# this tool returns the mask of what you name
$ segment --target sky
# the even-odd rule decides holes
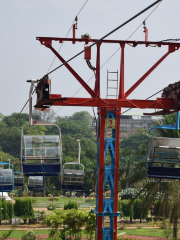
[[[0,0],[0,27],[1,31],[0,44],[0,66],[1,72],[0,103],[0,112],[5,115],[9,115],[15,112],[20,112],[28,98],[30,84],[25,81],[29,79],[39,79],[46,74],[54,58],[53,52],[39,43],[35,37],[65,37],[73,22],[76,16],[86,1],[87,0],[50,0]],[[75,36],[79,37],[86,33],[90,34],[91,38],[98,39],[105,35],[155,1],[149,0],[110,0],[88,0],[84,7],[78,16],[78,29]],[[180,1],[176,0],[164,0],[145,22],[149,32],[149,41],[158,41],[166,39],[173,39],[180,38],[180,32],[179,28],[180,16],[179,12],[180,6]],[[172,83],[179,81],[179,68],[180,50],[169,55],[144,81],[129,97],[129,99],[145,99],[155,93]],[[125,50],[125,91],[129,89],[149,68],[167,52],[167,46],[159,48],[152,48],[143,46],[139,46],[135,48],[126,45]],[[60,94],[64,97],[71,97],[82,87],[65,67],[62,67],[50,75],[52,82],[51,88],[51,93],[56,94]],[[126,40],[152,11],[154,7],[108,37],[108,39],[113,39]],[[88,83],[90,87],[94,88],[94,79],[92,70],[89,69],[82,54],[69,63],[79,75]],[[107,74],[107,70],[112,71],[119,71],[120,61],[120,51],[118,51],[104,66],[101,70],[101,97],[106,98]],[[61,48],[60,53],[65,60],[67,60],[84,49],[84,43],[79,43],[73,44],[69,42],[65,42]],[[69,116],[78,111],[88,111],[93,115],[92,108],[74,107],[52,107],[58,116]],[[112,54],[119,48],[119,44],[102,44],[101,49],[101,65],[103,65]],[[129,40],[144,40],[143,26],[141,26]],[[89,97],[89,93],[82,89],[74,96],[79,97]],[[96,47],[93,47],[91,62],[93,66],[96,62]],[[61,64],[57,58],[52,65],[51,70]],[[60,48],[61,44],[56,42],[53,45],[57,51]],[[134,109],[131,111],[152,112],[154,110],[139,110]],[[160,93],[151,99],[162,96]],[[68,37],[72,37],[72,31],[70,31]],[[36,102],[36,95],[33,100],[34,105]],[[29,110],[25,108],[26,112]]]

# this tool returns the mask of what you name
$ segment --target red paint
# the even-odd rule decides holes
[[[74,39],[76,38],[75,35],[76,24],[73,24],[73,38]],[[75,44],[76,41],[74,40],[72,41],[72,44]]]
[[[124,51],[125,45],[123,42],[121,45],[120,43],[121,49],[121,54],[120,69],[120,77],[119,92],[119,99],[123,98],[124,96]]]
[[[170,98],[158,98],[155,100],[142,100],[126,99],[144,80],[166,57],[171,53],[179,49],[180,43],[174,42],[148,42],[148,32],[147,28],[144,28],[145,34],[145,41],[132,41],[110,40],[103,40],[97,44],[96,69],[96,76],[94,92],[86,83],[74,70],[68,63],[64,65],[73,75],[83,87],[90,94],[91,98],[83,98],[63,97],[59,94],[49,94],[49,99],[43,99],[38,102],[35,107],[44,109],[52,105],[55,106],[77,106],[98,107],[98,113],[100,116],[100,138],[99,161],[99,170],[98,195],[99,199],[97,212],[102,213],[103,211],[103,191],[104,169],[104,155],[105,133],[105,119],[107,111],[113,111],[117,113],[116,120],[116,134],[115,157],[115,178],[114,201],[114,212],[117,213],[118,201],[118,181],[119,159],[119,146],[120,122],[121,108],[140,108],[144,109],[148,108],[157,109],[162,109],[162,112],[173,110],[173,111],[177,110],[173,102]],[[124,52],[125,44],[130,44],[134,47],[138,47],[138,45],[156,45],[160,47],[164,45],[169,47],[168,52],[161,58],[124,94]],[[102,43],[107,43],[120,44],[121,48],[120,71],[120,78],[119,95],[118,100],[114,99],[100,99],[100,48]],[[62,63],[66,62],[52,46],[52,41],[57,41],[61,43],[64,41],[69,41],[73,43],[78,42],[82,42],[86,44],[96,42],[98,39],[87,39],[75,38],[75,25],[73,25],[73,38],[59,38],[37,37],[41,44],[51,49],[51,50],[58,58]],[[102,240],[102,217],[97,216],[97,239]],[[117,240],[117,217],[114,217],[114,227],[113,240]],[[91,59],[90,49],[85,52],[85,59]],[[105,78],[102,83],[105,84]]]
[[[142,32],[145,32],[145,40],[147,43],[148,39],[148,30],[144,25],[144,31]],[[148,45],[147,44],[147,46],[148,46]]]
[[[97,44],[97,51],[96,66],[96,75],[95,86],[94,90],[98,97],[100,97],[100,50],[101,42]]]
[[[84,59],[89,60],[91,59],[91,48],[87,49],[84,53]],[[84,49],[85,49],[89,46],[85,46]]]

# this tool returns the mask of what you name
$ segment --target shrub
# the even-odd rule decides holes
[[[56,208],[56,206],[52,204],[49,204],[47,208],[49,210],[55,210]]]
[[[14,212],[15,216],[19,217],[23,217],[25,219],[34,217],[34,211],[32,206],[32,202],[31,198],[22,199],[18,198],[19,199],[16,199],[14,206]]]
[[[64,204],[64,210],[72,209],[76,209],[77,211],[78,207],[77,202],[70,201],[66,204]]]
[[[91,197],[95,197],[95,193],[93,192],[89,195]]]
[[[68,192],[65,192],[66,197],[70,197],[70,191],[66,191]]]
[[[52,198],[54,197],[47,199],[50,201],[58,201],[58,198]]]
[[[27,231],[29,232],[24,233],[21,238],[21,240],[36,240],[37,239],[35,233],[32,231]]]
[[[146,220],[148,222],[152,222],[153,220],[153,218],[151,217],[147,217]]]

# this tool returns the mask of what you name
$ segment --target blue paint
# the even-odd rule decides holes
[[[97,210],[98,210],[98,196],[99,170],[99,157],[100,137],[100,127],[101,129],[100,122],[100,118],[99,116],[98,123],[98,142],[97,147],[98,145],[97,154],[97,188],[96,193],[97,191],[96,202],[96,211],[92,211],[97,215],[95,216],[102,216],[104,222],[105,217],[109,217],[109,227],[104,227],[103,225],[103,229],[102,231],[103,235],[102,240],[113,240],[114,224],[114,216],[118,216],[120,215],[119,211],[118,213],[114,213],[114,196],[115,176],[115,129],[112,129],[111,136],[110,138],[105,138],[104,155],[104,159],[105,159],[108,152],[110,155],[110,165],[106,165],[106,160],[104,160],[104,173],[103,188],[104,192],[108,190],[110,190],[110,196],[111,197],[107,198],[104,197],[103,202],[103,213],[99,213]],[[112,112],[108,112],[106,116],[106,118],[110,118],[115,119],[115,114]],[[98,239],[97,238],[97,230],[98,226],[97,219],[96,217],[96,240],[100,240]],[[105,187],[108,182],[109,185],[109,189],[105,189]]]

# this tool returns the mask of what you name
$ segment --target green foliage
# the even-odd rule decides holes
[[[0,200],[0,208],[3,208],[2,213],[2,219],[0,220],[11,220],[11,219],[13,215],[14,210],[13,208],[13,204],[10,202]],[[0,217],[1,219],[1,215],[0,213]]]
[[[18,118],[15,123],[14,126],[17,127],[21,128],[25,123],[29,121],[29,115],[25,113],[22,113]],[[20,113],[12,113],[12,114],[8,116],[4,116],[3,120],[6,124],[8,128],[12,125],[19,114]]]
[[[153,218],[151,217],[147,217],[146,220],[148,222],[152,222],[153,220]]]
[[[49,235],[50,239],[51,238],[59,236],[59,239],[62,237],[60,236],[64,236],[64,229],[60,230],[58,229],[61,227],[65,225],[67,225],[67,231],[70,236],[70,238],[73,237],[75,237],[75,239],[80,239],[81,237],[81,229],[84,225],[85,223],[89,221],[89,224],[91,224],[91,226],[95,226],[93,224],[93,217],[88,220],[89,216],[90,217],[87,212],[81,211],[75,209],[72,209],[63,211],[57,212],[54,213],[56,214],[50,215],[43,221],[43,225],[45,225],[52,228],[51,232]]]
[[[121,203],[123,215],[126,217],[133,217],[133,206],[130,202],[130,200],[122,200]]]
[[[140,219],[140,223],[141,221],[141,219],[147,218],[148,214],[148,209],[145,209],[144,206],[144,201],[138,198],[134,201],[133,208],[133,214],[134,212],[133,217],[133,219]]]
[[[55,210],[56,208],[57,207],[53,204],[49,204],[47,208],[49,210]]]
[[[25,218],[23,219],[32,218],[34,217],[34,212],[32,204],[32,202],[31,198],[24,198],[26,199],[17,198],[16,200],[15,198],[14,212],[15,216]]]
[[[11,220],[14,214],[14,204],[12,202],[8,201],[7,203],[6,201],[7,208],[7,212],[8,218],[11,222]]]
[[[170,209],[170,202],[164,203],[164,202],[160,200],[157,200],[154,202],[153,215],[156,216],[157,220],[159,217],[163,217],[164,205],[165,203],[166,205],[166,216],[165,216],[166,218],[169,217]]]
[[[35,233],[32,231],[27,231],[29,232],[24,233],[21,238],[21,240],[36,240],[37,239]]]
[[[139,133],[129,136],[131,137],[125,138],[121,141],[121,146],[123,149],[126,148],[136,149],[147,140],[147,136],[143,135],[142,132],[139,132]]]
[[[96,227],[95,229],[96,225],[96,215],[92,213],[90,214],[89,215],[87,219],[85,231],[86,234],[87,232],[87,236],[89,240],[93,239],[93,238],[95,231]]]
[[[64,210],[72,209],[76,209],[77,211],[78,207],[77,202],[70,201],[66,204],[64,204]]]
[[[121,201],[122,200],[118,199],[118,210],[120,213],[120,217],[124,217],[124,214],[123,214]]]
[[[121,194],[121,200],[127,199],[131,199],[135,197],[137,193],[136,189],[132,188],[128,188],[124,190],[122,190],[120,196]]]
[[[52,197],[52,198],[47,199],[50,201],[58,201],[58,198],[56,198]]]

